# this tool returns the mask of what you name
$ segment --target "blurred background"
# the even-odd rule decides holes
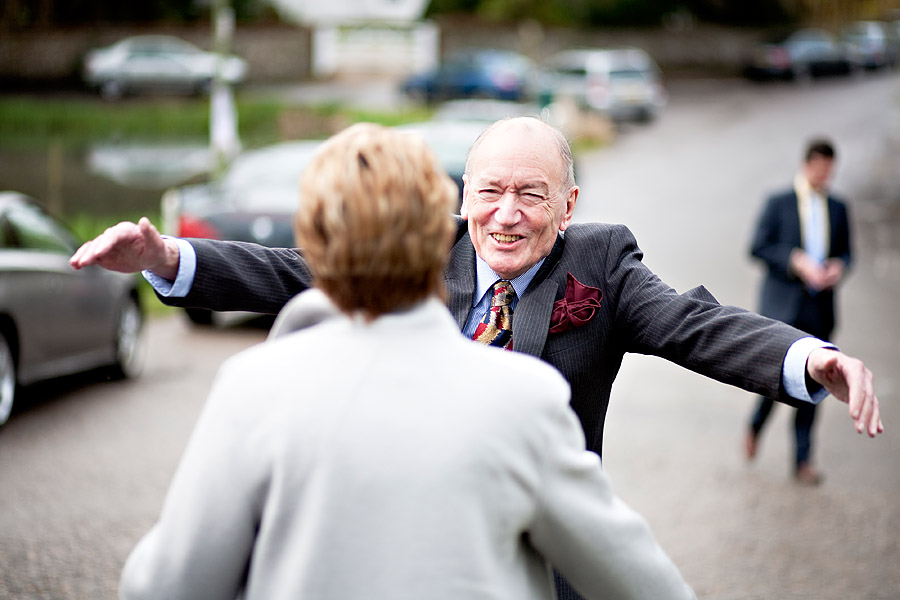
[[[704,283],[721,302],[756,309],[761,269],[747,256],[750,236],[766,195],[790,185],[811,136],[832,138],[838,153],[834,190],[849,201],[856,255],[854,269],[842,292],[836,343],[873,369],[887,432],[874,442],[855,435],[843,405],[829,399],[819,413],[816,458],[827,478],[819,489],[794,487],[790,477],[790,410],[777,410],[755,463],[744,462],[741,443],[755,397],[647,357],[628,356],[615,386],[606,428],[604,463],[621,495],[644,514],[702,599],[829,598],[897,599],[900,591],[900,340],[900,5],[894,0],[331,0],[139,0],[5,0],[0,6],[0,425],[0,598],[113,598],[124,558],[157,516],[165,490],[218,366],[230,355],[264,339],[270,319],[162,307],[142,279],[71,271],[66,261],[79,243],[121,220],[149,216],[165,233],[293,246],[290,218],[298,202],[296,180],[320,141],[357,120],[375,121],[423,136],[460,186],[466,149],[486,124],[508,115],[538,114],[563,129],[573,142],[580,193],[575,219],[626,223],[636,235],[650,267],[680,292]]]

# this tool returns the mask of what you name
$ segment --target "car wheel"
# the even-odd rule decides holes
[[[123,84],[116,80],[106,80],[99,86],[100,96],[106,100],[116,100],[121,99],[124,95],[124,88]]]
[[[16,367],[11,348],[5,334],[0,331],[0,425],[5,424],[9,418],[12,411],[17,384]]]
[[[813,79],[813,74],[811,66],[804,63],[800,63],[794,67],[792,74],[793,80],[799,84],[804,85],[810,84]]]
[[[143,313],[137,300],[129,296],[120,310],[117,324],[115,344],[116,355],[115,362],[112,367],[112,375],[119,379],[136,377],[140,372],[143,365],[143,348],[142,341]]]
[[[214,325],[213,312],[207,309],[185,308],[184,311],[188,318],[194,325],[205,326],[210,326]]]

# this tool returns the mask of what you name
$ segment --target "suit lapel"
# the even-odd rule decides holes
[[[535,288],[533,284],[519,301],[513,315],[513,347],[515,351],[533,355],[537,357],[541,356],[547,338],[554,300],[559,286],[557,282],[548,278],[540,282]]]
[[[790,203],[785,207],[786,211],[785,213],[786,231],[790,231],[792,235],[791,243],[796,247],[802,248],[803,240],[803,235],[802,231],[803,225],[799,205],[799,199],[795,191],[790,195]]]
[[[464,328],[469,313],[471,309],[476,284],[475,271],[475,251],[467,232],[460,239],[451,250],[445,276],[448,295],[448,306],[456,321],[460,330]]]

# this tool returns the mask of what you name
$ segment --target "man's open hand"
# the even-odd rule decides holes
[[[105,230],[101,235],[83,244],[70,259],[70,264],[75,270],[86,266],[97,265],[109,270],[130,273],[149,270],[166,279],[174,280],[177,275],[180,257],[177,245],[174,241],[163,239],[159,232],[146,217],[142,217],[138,223],[122,222]]]
[[[869,436],[873,437],[884,430],[880,415],[879,403],[874,390],[872,373],[860,360],[831,349],[820,348],[813,351],[808,357],[807,370],[811,378],[817,382],[838,399],[848,404],[850,415],[856,422],[856,429],[859,434],[866,430]]]

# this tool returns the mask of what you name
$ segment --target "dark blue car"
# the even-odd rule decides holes
[[[402,89],[408,96],[429,102],[454,98],[489,98],[505,100],[520,100],[525,97],[534,73],[534,65],[530,59],[523,55],[514,51],[491,49],[467,49],[448,56],[438,69],[427,73],[415,75],[404,82]]]

